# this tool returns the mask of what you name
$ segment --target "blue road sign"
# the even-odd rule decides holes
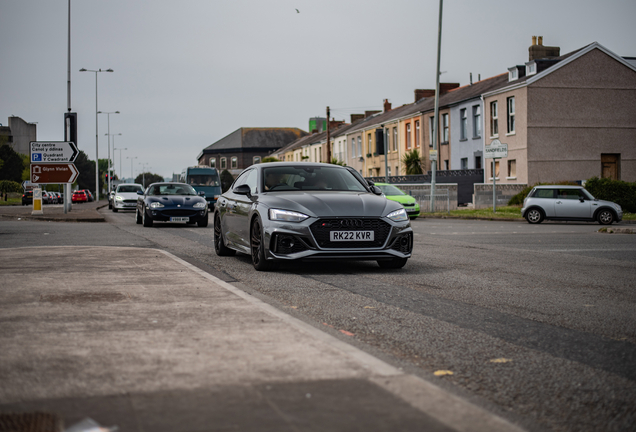
[[[42,162],[42,153],[32,153],[32,162]]]

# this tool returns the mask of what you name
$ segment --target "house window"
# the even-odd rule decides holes
[[[482,167],[482,160],[481,156],[475,156],[475,169],[481,169]]]
[[[508,160],[507,164],[508,166],[508,178],[516,178],[516,160]]]
[[[515,98],[510,96],[507,100],[507,134],[511,134],[515,132]]]
[[[518,70],[515,66],[515,68],[509,69],[509,81],[512,81],[518,79]]]
[[[352,138],[351,141],[351,150],[352,158],[355,158],[356,156],[355,138]]]
[[[460,112],[460,140],[466,140],[467,138],[467,118],[466,109],[461,109]]]
[[[361,158],[362,156],[362,149],[361,136],[359,136],[358,139],[358,154]]]
[[[396,176],[399,175],[399,166],[396,165],[395,168],[395,174]]]
[[[408,123],[406,125],[406,148],[409,149],[411,148],[411,125],[412,124]]]
[[[494,171],[497,179],[499,179],[499,175],[500,173],[499,169],[500,163],[499,161],[495,161],[494,164]],[[492,173],[492,163],[490,164],[491,170],[491,174],[490,179],[492,179],[493,178]],[[494,162],[494,159],[493,160]]]
[[[476,105],[472,107],[473,113],[473,138],[480,138],[482,133],[481,128],[481,107],[480,105]]]
[[[444,160],[444,170],[449,170],[449,160]]]
[[[465,170],[468,169],[468,158],[462,158],[461,161],[461,169]]]
[[[216,158],[214,157],[212,157],[209,162],[210,166],[210,167],[215,168],[216,168]]]
[[[373,153],[372,138],[372,134],[370,133],[368,133],[367,140],[367,146],[368,154],[372,154]]]
[[[449,118],[448,114],[442,114],[442,126],[443,132],[442,143],[448,143],[449,141]]]
[[[389,176],[393,175],[391,173],[391,168],[390,166],[386,167],[388,168],[387,175]]]
[[[536,63],[532,62],[526,64],[526,75],[532,75],[536,73]]]
[[[429,120],[429,138],[430,136],[429,146],[433,146],[435,128],[434,127],[434,117],[430,117]]]
[[[238,162],[237,157],[232,157],[231,160],[231,168],[233,169],[237,169],[238,167]]]
[[[227,159],[224,157],[222,157],[220,161],[221,165],[221,169],[227,169]]]
[[[490,105],[491,127],[491,136],[494,137],[498,136],[498,103],[497,101],[493,101]]]
[[[369,177],[373,177],[373,170],[374,169],[370,168],[368,170],[368,175]]]
[[[253,159],[253,164],[257,164],[261,163],[261,157],[259,156],[254,156]]]
[[[397,127],[394,127],[393,130],[393,151],[397,151],[398,149],[397,145],[398,141],[398,132]]]
[[[420,147],[420,121],[416,121],[415,124],[415,147],[418,148]]]

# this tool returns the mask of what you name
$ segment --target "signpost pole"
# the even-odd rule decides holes
[[[493,158],[492,161],[493,184],[493,212],[496,212],[496,170],[495,172],[496,164],[496,159],[498,158]]]

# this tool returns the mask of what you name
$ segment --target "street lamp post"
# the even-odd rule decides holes
[[[123,150],[127,150],[127,148],[115,148],[114,145],[114,136],[113,138],[113,151],[119,150],[120,152],[120,164],[119,171],[117,171],[119,175],[123,178],[123,174],[122,157],[122,152]],[[122,134],[117,134],[120,135]]]
[[[105,135],[108,135],[109,139],[108,140],[108,158],[107,162],[108,166],[107,168],[108,174],[108,184],[107,189],[108,193],[110,193],[111,187],[111,175],[110,173],[111,169],[110,164],[111,160],[110,147],[110,121],[109,123],[110,114],[120,114],[120,112],[118,111],[110,112],[106,112],[98,111],[98,114],[106,114],[108,119],[108,133]]]
[[[119,135],[119,136],[123,135],[121,133],[118,133],[109,135],[112,136],[113,157],[113,173],[118,172],[116,169],[116,166],[114,162],[115,152],[117,150],[123,150],[121,149],[115,148],[115,137]],[[120,171],[121,169],[121,151],[120,153]]]
[[[138,164],[142,165],[142,184],[145,190],[145,171],[147,163],[141,163],[141,162]],[[152,167],[148,167],[146,168],[150,168]]]
[[[99,200],[99,179],[98,156],[98,86],[97,73],[102,72],[114,72],[113,69],[108,69],[104,70],[100,69],[96,70],[90,70],[83,68],[79,72],[95,72],[95,91],[96,113],[96,158],[95,162],[96,166],[96,195],[95,199],[97,203]]]
[[[134,184],[133,169],[133,160],[139,158],[137,157],[128,157],[126,158],[131,160],[131,182],[133,182]]]

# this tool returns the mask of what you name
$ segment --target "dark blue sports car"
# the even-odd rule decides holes
[[[177,222],[192,224],[196,223],[200,227],[206,227],[208,223],[208,207],[203,192],[197,193],[192,186],[184,183],[167,182],[165,183],[153,183],[144,192],[140,190],[136,210],[136,223],[141,224],[145,227],[152,227],[154,221]]]

